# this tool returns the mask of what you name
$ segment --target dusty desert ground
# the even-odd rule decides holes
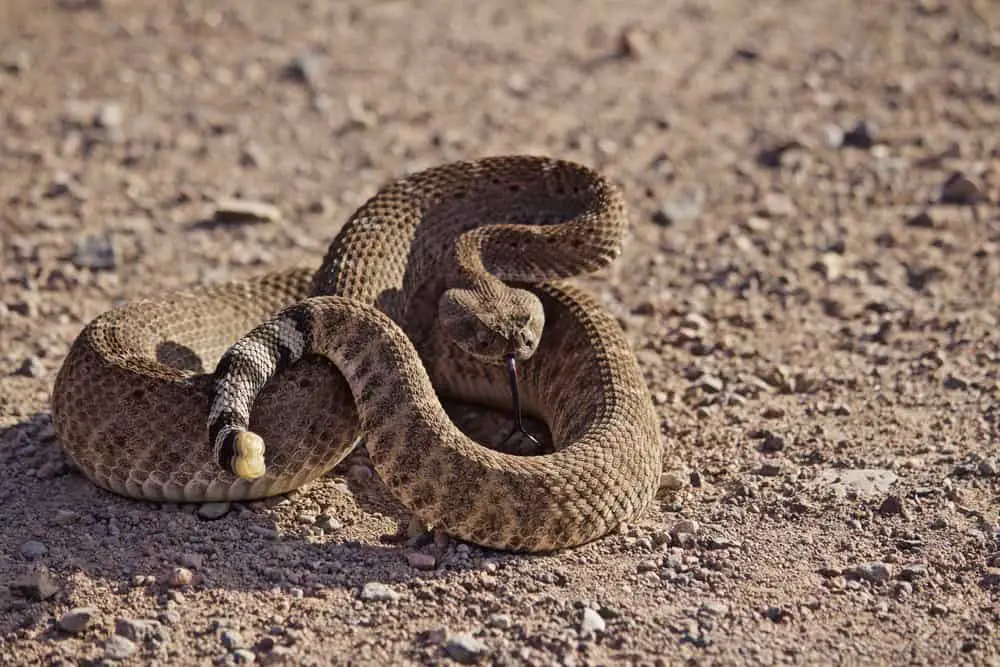
[[[925,664],[1000,665],[1000,8],[994,0],[606,1],[359,2],[4,0],[0,16],[0,664],[437,664]],[[613,268],[584,281],[621,320],[639,358],[663,424],[664,487],[655,509],[639,523],[584,548],[543,556],[509,555],[449,541],[409,545],[396,537],[408,521],[360,458],[291,497],[224,508],[164,506],[121,499],[93,486],[66,463],[52,429],[48,399],[55,374],[74,336],[92,317],[123,300],[320,261],[325,245],[356,206],[395,176],[440,162],[501,153],[541,153],[578,160],[613,175],[626,191],[634,225],[624,254]],[[235,196],[274,204],[283,220],[231,225],[201,225],[219,200]]]

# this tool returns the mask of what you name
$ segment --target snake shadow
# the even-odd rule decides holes
[[[411,513],[395,499],[370,466],[362,446],[325,477],[290,494],[246,503],[233,503],[219,518],[207,518],[202,505],[147,502],[123,497],[97,487],[76,470],[63,453],[48,412],[39,412],[10,427],[0,428],[0,634],[49,623],[53,604],[71,602],[81,579],[103,582],[116,593],[139,592],[165,602],[176,591],[221,589],[244,592],[282,590],[298,595],[323,595],[332,589],[358,590],[369,581],[401,586],[415,580],[433,580],[483,566],[484,561],[503,562],[532,556],[507,554],[409,531]],[[479,441],[502,430],[510,416],[466,406],[446,404],[457,424]],[[432,569],[416,569],[406,558],[413,550],[435,557]],[[529,424],[541,439],[548,435],[538,422]],[[179,567],[194,575],[187,584]],[[517,452],[518,442],[506,449]]]

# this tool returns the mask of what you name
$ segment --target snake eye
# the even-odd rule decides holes
[[[483,329],[477,329],[475,336],[475,342],[478,348],[483,349],[487,347],[490,341],[490,336],[489,332]]]

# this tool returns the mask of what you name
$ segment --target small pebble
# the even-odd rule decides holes
[[[206,520],[213,520],[218,519],[226,515],[231,510],[231,504],[227,502],[211,502],[200,505],[196,513],[199,518]]]
[[[170,626],[174,626],[181,622],[181,614],[177,611],[172,609],[168,609],[161,612],[158,616],[158,620],[165,625]]]
[[[682,489],[688,484],[688,477],[672,470],[671,472],[665,472],[661,474],[659,484],[659,489],[666,491],[677,491]]]
[[[977,467],[978,474],[983,477],[995,477],[1000,476],[1000,459],[993,457],[987,457],[980,461]]]
[[[118,634],[113,634],[105,642],[105,655],[109,660],[118,661],[124,660],[130,657],[138,650],[138,646],[130,640]]]
[[[448,656],[453,660],[462,664],[476,664],[488,652],[488,648],[483,642],[468,634],[460,634],[449,637],[446,641],[444,649]]]
[[[666,227],[676,223],[694,220],[701,215],[705,200],[705,194],[703,190],[696,186],[681,187],[670,199],[663,202],[659,210],[654,213],[652,219],[655,224]]]
[[[275,645],[262,657],[261,664],[269,666],[282,666],[286,665],[290,666],[299,664],[294,652],[291,648],[285,646]]]
[[[70,610],[62,616],[58,622],[58,627],[65,632],[73,634],[77,634],[83,632],[91,623],[94,618],[98,613],[98,609],[91,607],[79,607]]]
[[[249,531],[259,536],[269,540],[276,540],[279,536],[278,531],[269,527],[258,525],[249,525]]]
[[[906,220],[906,225],[915,228],[930,229],[934,227],[934,223],[933,219],[928,211],[921,211]]]
[[[227,650],[233,651],[239,649],[244,648],[245,644],[243,639],[239,633],[234,630],[226,629],[220,633],[220,641]]]
[[[168,584],[169,586],[175,588],[191,585],[194,579],[194,574],[190,569],[183,567],[174,567],[169,575]]]
[[[784,218],[794,215],[796,211],[795,205],[789,196],[783,193],[775,192],[769,192],[765,194],[761,203],[760,213],[770,218]]]
[[[881,583],[889,580],[892,576],[892,572],[889,564],[881,562],[872,562],[858,565],[847,569],[844,573],[872,583]]]
[[[882,516],[894,516],[903,513],[903,503],[901,497],[894,494],[888,496],[879,507],[877,511]]]
[[[57,525],[67,525],[75,522],[81,518],[79,514],[73,511],[64,509],[56,510],[54,517],[54,520]]]
[[[235,664],[251,664],[255,662],[256,657],[253,651],[244,648],[240,648],[233,651],[232,653]]]
[[[45,371],[40,359],[34,355],[30,355],[25,357],[15,373],[17,375],[34,378],[39,378],[45,375]]]
[[[908,565],[902,568],[899,575],[899,578],[905,581],[914,581],[924,577],[928,574],[928,569],[927,565],[918,563]]]
[[[343,526],[342,522],[333,516],[326,514],[322,514],[316,520],[315,525],[321,529],[325,533],[333,533],[342,530]]]
[[[123,637],[138,644],[146,642],[157,641],[163,641],[166,637],[166,633],[159,621],[151,619],[142,619],[118,618],[115,622],[115,634]]]
[[[675,537],[684,534],[697,535],[700,531],[700,526],[697,521],[691,520],[681,520],[676,522],[671,529],[671,535]]]
[[[489,617],[488,626],[503,630],[509,629],[513,624],[512,618],[508,614],[496,613]]]
[[[940,194],[940,202],[945,204],[964,205],[976,204],[987,199],[981,187],[964,174],[956,171],[951,174],[943,185]]]
[[[870,149],[875,144],[874,132],[873,127],[867,122],[862,120],[857,122],[853,128],[843,133],[841,140],[841,145],[844,146],[858,148],[864,150]]]
[[[20,554],[25,560],[32,561],[42,557],[48,553],[48,547],[43,543],[33,540],[29,540],[21,545],[19,552]]]
[[[188,552],[181,555],[180,562],[182,566],[195,570],[203,569],[205,556],[202,554]]]
[[[81,237],[76,243],[72,257],[72,263],[79,268],[84,268],[94,270],[107,270],[114,269],[118,263],[118,254],[114,244],[109,236],[92,236]]]
[[[420,570],[431,570],[435,568],[436,564],[436,559],[434,555],[421,552],[414,551],[407,553],[406,558],[409,565],[414,568]]]
[[[606,622],[598,612],[588,607],[584,608],[579,630],[579,634],[582,639],[587,639],[595,637],[599,633],[605,632],[606,626]]]
[[[365,601],[394,601],[400,599],[401,595],[383,583],[377,582],[366,582],[363,587],[360,593],[360,598]]]
[[[235,199],[229,199],[218,202],[213,215],[214,222],[225,224],[264,223],[279,222],[282,216],[280,209],[268,203],[256,201]]]
[[[320,57],[312,53],[305,53],[296,56],[289,61],[284,70],[284,74],[288,79],[311,86],[314,86],[320,73],[321,65]]]
[[[657,571],[659,568],[659,564],[655,560],[649,559],[645,559],[637,563],[636,568],[637,572],[641,573]]]
[[[60,588],[53,576],[45,567],[28,573],[15,581],[10,586],[11,591],[30,600],[39,601],[47,600],[59,592]]]

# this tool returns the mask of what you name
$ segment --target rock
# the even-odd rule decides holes
[[[617,53],[620,58],[637,59],[649,54],[652,49],[651,42],[649,36],[646,32],[635,26],[628,26],[619,33]]]
[[[120,129],[124,121],[124,113],[120,104],[114,103],[107,103],[100,106],[94,117],[94,126],[108,130],[116,131]]]
[[[778,419],[785,416],[785,410],[779,406],[767,406],[762,410],[761,415],[764,419]]]
[[[928,573],[928,569],[927,565],[917,563],[904,566],[900,572],[899,578],[905,581],[913,581],[925,577]]]
[[[991,567],[987,568],[980,582],[984,588],[993,588],[1000,589],[1000,568]]]
[[[446,642],[444,648],[445,652],[451,659],[463,664],[476,664],[487,654],[488,648],[484,643],[470,635],[466,634],[460,634],[449,637]]]
[[[239,633],[234,630],[226,629],[220,633],[220,641],[227,650],[234,651],[245,647],[245,642]]]
[[[636,566],[636,570],[638,573],[653,572],[657,571],[660,567],[658,562],[652,559],[645,559],[638,562]]]
[[[270,163],[267,154],[261,146],[251,141],[244,147],[240,157],[240,164],[245,167],[260,168],[266,168]]]
[[[182,566],[195,570],[203,569],[205,556],[198,553],[188,552],[181,555],[180,560]]]
[[[237,649],[232,652],[234,662],[237,664],[250,664],[255,663],[256,655],[250,650],[242,648],[241,649]]]
[[[168,585],[172,588],[178,588],[192,584],[194,580],[194,574],[191,570],[184,567],[175,567],[172,570],[168,578]]]
[[[81,518],[79,514],[71,510],[64,509],[60,509],[55,512],[54,520],[57,525],[65,526],[75,522]]]
[[[23,359],[22,363],[15,372],[16,375],[35,378],[39,378],[44,376],[45,372],[40,359],[34,355],[29,355]]]
[[[819,483],[843,490],[853,492],[860,496],[869,497],[886,493],[893,484],[897,481],[898,477],[892,470],[884,469],[834,469],[823,471],[818,477]]]
[[[861,564],[845,569],[844,574],[848,576],[852,576],[873,583],[882,583],[888,580],[892,577],[892,573],[889,564],[881,562],[873,562]]]
[[[226,199],[217,203],[213,216],[214,221],[221,224],[268,223],[280,221],[282,217],[280,209],[268,203],[250,200],[232,199]]]
[[[783,159],[786,154],[790,154],[791,151],[804,148],[803,144],[795,139],[788,141],[783,141],[766,147],[760,150],[756,155],[756,161],[761,166],[769,168],[780,168],[783,163]]]
[[[729,607],[724,603],[716,601],[708,601],[703,604],[701,608],[707,615],[719,617],[724,616],[729,612]]]
[[[811,267],[828,281],[835,281],[844,275],[844,257],[838,253],[830,252],[825,252]]]
[[[1000,476],[1000,458],[994,457],[986,457],[980,461],[977,467],[978,474],[983,477],[995,477]]]
[[[105,655],[109,660],[118,661],[124,660],[130,657],[138,650],[138,646],[130,640],[118,634],[114,634],[105,641]]]
[[[659,226],[669,226],[675,223],[693,220],[701,215],[705,199],[705,192],[697,186],[688,186],[681,188],[674,193],[672,197],[663,202],[659,210],[653,214],[652,221]]]
[[[784,469],[780,462],[764,462],[757,470],[757,474],[763,477],[776,477],[781,475]]]
[[[179,612],[173,609],[167,609],[158,614],[158,619],[163,625],[174,626],[181,622],[181,616]]]
[[[760,450],[765,453],[775,453],[784,450],[786,445],[786,441],[784,437],[778,434],[768,431],[765,436],[761,444]]]
[[[141,619],[119,618],[115,622],[115,629],[114,633],[138,644],[150,642],[164,642],[167,638],[167,634],[159,621],[152,619]]]
[[[25,560],[32,561],[40,558],[48,553],[48,549],[46,545],[38,541],[30,540],[21,545],[19,552],[20,554]]]
[[[321,514],[316,521],[316,525],[325,533],[332,533],[337,532],[343,529],[343,524],[335,517],[328,514]]]
[[[416,569],[423,570],[431,570],[435,568],[436,564],[436,559],[434,555],[415,551],[407,552],[406,559],[410,566]]]
[[[605,632],[606,627],[606,622],[598,612],[588,607],[583,610],[582,616],[579,629],[579,636],[583,639],[587,639],[595,637],[599,633]]]
[[[227,502],[209,502],[200,505],[196,512],[198,517],[205,520],[216,520],[226,515],[231,510],[231,504]]]
[[[962,172],[956,171],[951,174],[942,186],[939,198],[940,203],[958,205],[970,205],[985,201],[988,199],[981,187]]]
[[[682,489],[687,485],[688,481],[687,476],[675,471],[663,472],[660,477],[659,490],[668,491],[677,491]]]
[[[791,619],[793,615],[790,610],[778,606],[766,607],[762,612],[763,616],[775,623],[779,623]]]
[[[10,587],[11,591],[33,601],[43,601],[49,599],[59,592],[60,587],[53,576],[47,568],[39,568],[17,579]]]
[[[58,624],[59,629],[67,633],[76,634],[83,632],[91,623],[94,618],[98,613],[98,609],[91,607],[78,607],[67,612],[59,619]]]
[[[377,582],[366,582],[363,587],[360,593],[360,598],[365,601],[394,601],[400,599],[401,595],[383,583]]]
[[[293,57],[284,68],[284,75],[287,79],[311,86],[315,86],[321,70],[321,59],[317,54],[309,53],[305,53]]]
[[[256,525],[249,526],[249,531],[259,536],[269,540],[277,540],[279,536],[278,530],[266,526]]]
[[[926,229],[930,229],[934,227],[934,222],[929,212],[925,210],[920,212],[906,220],[905,224],[909,227]]]
[[[97,270],[107,270],[114,269],[118,263],[118,252],[110,236],[106,235],[90,235],[82,238],[76,242],[71,260],[76,267]]]
[[[694,386],[699,387],[709,393],[720,393],[724,388],[724,382],[721,377],[709,374],[703,375],[696,381]]]
[[[968,388],[970,384],[968,379],[960,375],[951,372],[944,380],[943,385],[946,389],[953,390],[963,390]]]
[[[497,629],[504,630],[511,628],[513,624],[511,616],[507,614],[499,613],[490,615],[488,622],[489,626]]]
[[[698,534],[700,531],[700,526],[697,521],[689,519],[685,520],[681,520],[675,523],[671,529],[671,535],[688,534]]]
[[[277,645],[272,647],[261,659],[261,665],[272,666],[287,665],[289,666],[298,664],[294,651],[289,647]]]
[[[770,218],[780,218],[789,217],[795,214],[796,210],[795,206],[791,199],[787,194],[776,192],[769,192],[764,195],[760,209],[760,213]]]
[[[874,129],[870,124],[863,120],[857,122],[853,128],[843,133],[841,140],[841,146],[858,148],[864,150],[870,149],[875,144]]]
[[[881,504],[877,511],[882,516],[893,516],[901,514],[904,510],[902,500],[899,495],[889,495]]]

